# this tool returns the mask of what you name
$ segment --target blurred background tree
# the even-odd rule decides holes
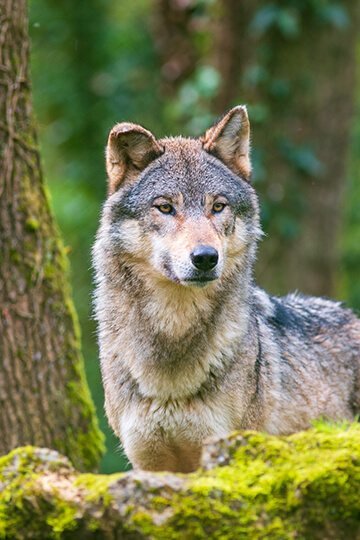
[[[107,437],[108,451],[103,461],[103,472],[120,471],[126,464],[104,416],[102,390],[98,365],[95,326],[91,318],[91,247],[106,186],[103,162],[103,151],[109,129],[115,122],[129,120],[143,124],[159,136],[170,134],[199,135],[220,115],[233,105],[244,102],[248,105],[252,127],[254,185],[261,195],[263,227],[268,236],[261,244],[257,268],[258,282],[272,293],[282,295],[295,288],[305,293],[340,297],[354,307],[360,309],[360,119],[358,103],[360,89],[355,76],[360,59],[357,50],[360,3],[349,0],[134,0],[130,3],[111,0],[80,0],[75,4],[68,1],[32,0],[30,4],[30,33],[32,37],[32,76],[43,158],[57,219],[70,252],[74,296],[82,328],[84,353],[88,379],[97,408],[101,426]]]

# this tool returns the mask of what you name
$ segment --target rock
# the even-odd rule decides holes
[[[360,424],[331,426],[319,425],[314,429],[285,437],[275,437],[256,432],[235,433],[220,439],[212,439],[205,442],[202,468],[195,473],[187,475],[138,471],[109,475],[79,474],[68,460],[53,450],[28,447],[17,449],[0,459],[0,538],[24,538],[109,539],[220,539],[308,539],[360,540]]]

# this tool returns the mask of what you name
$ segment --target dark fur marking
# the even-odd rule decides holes
[[[260,395],[261,391],[260,381],[261,377],[262,361],[262,356],[263,358],[260,336],[260,332],[259,323],[257,318],[255,315],[255,324],[257,331],[256,333],[258,341],[258,347],[256,360],[254,365],[255,381],[255,391],[252,397],[252,403],[257,400]]]
[[[195,399],[199,399],[202,403],[206,403],[207,399],[212,399],[214,394],[218,392],[220,386],[228,373],[216,374],[211,370],[209,371],[206,381],[203,382],[198,391],[194,397]]]
[[[287,301],[288,297],[281,299],[270,297],[271,301],[275,309],[274,316],[268,318],[269,322],[284,336],[288,332],[292,332],[310,337],[320,335],[325,329],[327,333],[330,328],[337,329],[349,323],[351,311],[344,309],[338,309],[337,305],[326,304],[321,308],[317,308],[316,312],[298,304],[292,305]],[[306,297],[299,297],[301,300]]]
[[[134,184],[130,186],[123,192],[119,201],[115,202],[111,211],[111,222],[113,223],[127,219],[140,219],[143,212],[150,208],[155,197],[152,191],[152,197],[149,198],[147,191],[159,182],[155,181],[151,183],[151,179],[157,172],[162,170],[163,164],[157,160],[147,168],[144,172],[139,175]],[[158,196],[162,194],[159,192]]]
[[[221,388],[224,388],[224,384],[226,380],[231,379],[233,370],[237,363],[237,358],[234,356],[230,358],[229,357],[225,358],[221,368],[215,369],[214,368],[210,370],[205,381],[201,385],[198,391],[194,397],[201,400],[204,404],[208,399],[213,399],[213,395],[218,393]]]
[[[274,306],[275,310],[274,316],[269,318],[269,322],[271,322],[282,335],[286,335],[287,331],[298,333],[309,333],[314,334],[318,333],[319,327],[314,328],[311,324],[311,326],[307,324],[303,316],[297,313],[282,302],[277,299],[273,297],[271,300]]]
[[[131,191],[131,186],[123,195],[117,203],[112,206],[111,210],[110,219],[112,224],[116,224],[122,221],[129,219],[139,219],[141,215],[141,209],[133,206],[129,202],[128,196]]]
[[[119,382],[120,391],[124,391],[129,397],[129,399],[139,402],[143,401],[144,397],[140,390],[139,384],[137,382],[128,371],[122,377]]]

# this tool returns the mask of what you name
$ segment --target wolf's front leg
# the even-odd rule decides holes
[[[188,441],[183,441],[179,444],[174,442],[166,441],[163,436],[157,436],[152,439],[142,440],[132,444],[127,444],[124,441],[124,449],[134,468],[140,468],[144,470],[177,472],[186,473],[195,471],[199,467],[201,454],[201,446]]]

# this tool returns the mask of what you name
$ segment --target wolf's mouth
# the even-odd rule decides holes
[[[185,279],[182,281],[189,282],[204,282],[213,281],[217,278],[214,277],[204,276],[196,278],[194,278]]]
[[[205,276],[200,276],[197,278],[185,279],[180,282],[185,285],[190,285],[201,288],[214,281],[218,278],[215,277]]]

